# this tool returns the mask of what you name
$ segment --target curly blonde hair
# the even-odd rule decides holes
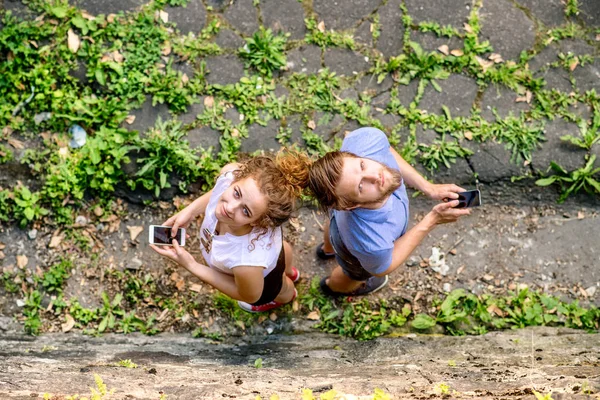
[[[252,245],[271,228],[280,226],[287,221],[298,208],[299,204],[299,198],[308,184],[311,162],[307,155],[296,150],[284,148],[277,153],[275,158],[264,156],[258,156],[250,159],[242,164],[240,169],[233,171],[235,182],[249,177],[255,180],[259,189],[266,197],[268,202],[265,213],[255,222],[255,226],[260,229],[259,235],[252,241]]]

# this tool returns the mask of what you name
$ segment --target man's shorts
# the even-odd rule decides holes
[[[365,281],[374,275],[372,274],[362,267],[359,260],[353,255],[349,251],[342,241],[337,225],[335,221],[335,217],[331,216],[330,221],[329,233],[331,242],[336,254],[335,255],[336,260],[341,267],[345,275],[346,275],[351,279],[357,281]]]

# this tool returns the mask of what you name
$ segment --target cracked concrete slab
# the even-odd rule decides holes
[[[403,49],[403,37],[405,29],[402,19],[402,10],[400,9],[401,1],[399,0],[390,0],[378,10],[380,26],[380,35],[377,41],[376,48],[387,58],[401,54]]]
[[[442,105],[446,105],[449,109],[453,117],[460,116],[469,116],[478,91],[478,87],[476,83],[472,78],[462,75],[456,74],[451,74],[447,80],[436,80],[443,91],[437,92],[434,87],[430,84],[426,87],[425,92],[419,104],[419,108],[435,114],[442,114]]]
[[[575,170],[584,164],[584,157],[586,151],[568,142],[562,141],[561,136],[570,135],[578,138],[581,134],[578,126],[574,123],[566,121],[560,118],[556,119],[547,123],[544,130],[544,137],[547,139],[542,144],[541,148],[534,152],[532,158],[532,167],[545,173],[552,161],[558,162],[561,166],[569,171]]]
[[[185,6],[173,7],[169,6],[165,7],[165,12],[167,12],[169,16],[169,22],[176,24],[177,29],[184,35],[190,33],[198,34],[204,27],[206,23],[207,14],[204,6],[201,0],[189,0]]]
[[[296,0],[261,0],[259,6],[262,16],[263,23],[266,28],[270,28],[275,32],[285,32],[290,34],[289,40],[298,40],[303,39],[307,32],[304,20],[304,11],[300,2]]]
[[[279,120],[272,119],[268,121],[266,127],[259,124],[253,124],[248,127],[248,137],[242,140],[241,151],[247,153],[252,153],[256,151],[263,150],[267,152],[276,152],[282,145],[277,141],[276,136],[278,135],[281,124]]]
[[[207,83],[224,85],[237,83],[244,74],[244,65],[240,59],[234,55],[222,55],[218,56],[213,56],[205,58],[206,65],[208,73],[206,75],[206,79]]]
[[[326,29],[343,30],[352,29],[358,24],[361,19],[365,18],[374,11],[382,4],[382,0],[356,0],[351,2],[339,0],[313,0],[312,4],[314,12],[318,15],[319,21],[324,20]]]
[[[414,24],[427,21],[433,21],[443,26],[448,25],[461,28],[467,20],[470,13],[472,2],[469,0],[406,0],[405,3],[409,14],[413,19]]]
[[[152,96],[147,95],[145,101],[140,108],[134,109],[128,113],[136,117],[132,124],[123,123],[123,126],[129,130],[135,130],[139,131],[140,135],[144,136],[147,131],[155,126],[157,120],[160,118],[164,121],[170,120],[171,116],[167,105],[158,103],[154,107],[152,104]]]
[[[534,44],[536,32],[534,22],[527,18],[524,12],[516,7],[508,0],[483,0],[483,5],[479,12],[481,27],[480,38],[489,41],[495,53],[499,53],[505,60],[518,60],[521,51],[532,48]]]
[[[482,116],[487,120],[493,122],[496,118],[492,110],[496,110],[500,118],[504,118],[511,114],[517,118],[521,112],[525,112],[531,110],[531,105],[526,102],[516,102],[518,97],[524,97],[504,86],[494,85],[486,88],[481,103]]]
[[[566,21],[565,6],[561,0],[517,0],[517,4],[518,4],[527,9],[527,11],[535,18],[541,21],[545,26],[550,28],[562,25]]]
[[[250,36],[259,29],[258,10],[253,4],[253,0],[236,0],[227,8],[223,14],[227,21],[240,32],[245,35]]]
[[[571,73],[576,82],[576,86],[580,93],[583,93],[592,90],[600,91],[600,59],[596,59],[593,63],[588,63],[583,66],[579,66]]]
[[[463,146],[472,150],[474,154],[468,157],[471,165],[478,176],[481,182],[494,182],[502,180],[509,180],[514,176],[522,176],[527,174],[531,170],[527,167],[523,166],[522,162],[518,165],[511,161],[511,152],[507,150],[505,144],[494,141],[488,141],[471,145],[470,142],[463,142]]]
[[[380,82],[378,82],[378,76],[374,74],[366,74],[359,78],[355,85],[356,90],[360,93],[365,93],[373,96],[389,91],[392,87],[394,83],[391,77],[387,76]]]
[[[600,27],[600,4],[595,0],[578,0],[578,7],[580,11],[580,16],[584,21],[588,27],[593,28]]]
[[[201,148],[207,151],[211,146],[216,154],[220,149],[220,141],[221,133],[207,126],[201,126],[190,130],[187,133],[186,138],[189,142],[190,148],[196,149],[197,148]]]
[[[104,15],[113,14],[117,14],[122,11],[125,12],[132,11],[148,3],[148,0],[76,0],[75,5],[79,8],[85,10],[93,15],[106,14]]]
[[[238,35],[230,29],[220,29],[213,41],[220,47],[230,51],[236,52],[246,44],[245,40]]]
[[[357,52],[347,49],[331,48],[324,51],[324,65],[329,68],[332,72],[335,72],[339,75],[350,76],[356,75],[369,69],[371,65],[367,57]]]
[[[358,27],[355,31],[353,37],[356,42],[361,43],[369,47],[373,47],[373,33],[371,32],[372,22],[369,20],[364,20]]]
[[[425,33],[421,32],[415,32],[411,34],[411,40],[417,43],[421,46],[424,51],[431,52],[438,52],[438,48],[444,45],[448,46],[450,51],[463,48],[463,41],[455,37],[450,38],[446,37],[437,37],[434,33],[428,32]]]
[[[291,51],[287,55],[287,71],[283,74],[286,75],[289,73],[295,73],[316,74],[322,68],[321,61],[321,56],[322,50],[320,47],[313,45],[304,45]]]

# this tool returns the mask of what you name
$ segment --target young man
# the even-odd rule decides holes
[[[338,264],[329,277],[321,279],[321,290],[330,296],[351,295],[362,295],[379,290],[387,284],[387,276],[403,264],[410,254],[436,225],[456,221],[459,217],[470,214],[469,209],[454,209],[458,204],[458,192],[466,191],[455,184],[430,184],[392,148],[383,132],[375,128],[361,128],[345,136],[341,151],[330,152],[313,164],[310,171],[309,186],[323,208],[330,211],[330,223],[325,227],[324,241],[317,249],[317,255],[324,259],[335,257]],[[433,199],[444,201],[435,206],[419,223],[407,231],[409,216],[409,203],[405,184],[417,189]]]

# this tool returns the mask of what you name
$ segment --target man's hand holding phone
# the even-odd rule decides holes
[[[435,225],[456,222],[460,217],[471,214],[471,209],[463,209],[455,208],[460,204],[459,200],[450,200],[450,201],[437,204],[427,216],[427,217],[431,218],[433,224]]]
[[[425,194],[430,198],[436,200],[441,200],[446,201],[456,199],[458,199],[458,193],[466,191],[463,188],[454,184],[430,184],[426,189]]]

